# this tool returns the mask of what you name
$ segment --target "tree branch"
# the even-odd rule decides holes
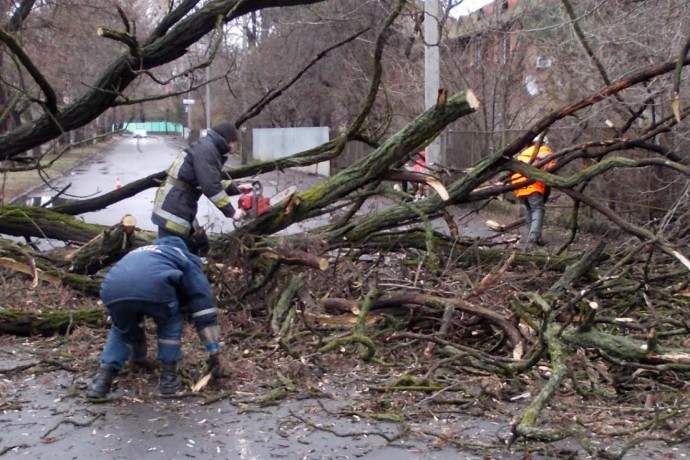
[[[251,12],[267,8],[314,4],[325,0],[258,0],[250,2],[239,0],[217,0],[206,4],[190,13],[170,16],[165,35],[151,34],[141,42],[141,66],[128,53],[123,53],[107,66],[91,88],[60,111],[43,115],[30,124],[24,124],[14,129],[0,134],[0,143],[3,147],[0,153],[0,161],[7,160],[27,150],[44,143],[66,132],[80,127],[94,120],[113,105],[116,99],[139,75],[135,70],[149,70],[177,60],[187,52],[188,47],[197,42],[215,28],[218,15],[222,15],[224,23]],[[181,17],[178,22],[172,23],[172,17]],[[195,2],[184,2],[185,8]],[[156,29],[160,33],[163,29]]]
[[[605,84],[609,87],[612,83],[600,59],[596,55],[589,44],[582,30],[579,25],[577,17],[569,0],[561,0],[561,1],[568,16],[574,32],[581,46],[596,68]],[[630,113],[635,117],[635,113],[627,105],[619,94],[617,92],[614,96],[619,102],[623,104]]]
[[[6,44],[8,48],[12,51],[19,61],[27,70],[43,93],[46,99],[42,102],[51,114],[56,114],[58,110],[57,107],[57,98],[55,93],[50,84],[23,49],[9,33],[0,28],[0,40]]]
[[[272,89],[259,100],[236,119],[235,124],[238,127],[261,112],[269,103],[279,97],[283,92],[294,84],[298,80],[312,67],[332,51],[354,40],[370,29],[365,28],[330,47],[320,52],[290,80],[288,82],[276,89]]]

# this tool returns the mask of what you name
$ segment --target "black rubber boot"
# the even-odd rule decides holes
[[[532,213],[532,218],[530,222],[530,226],[527,241],[529,243],[538,245],[542,245],[542,230],[544,218],[544,209],[540,210],[534,210]]]
[[[170,395],[174,394],[182,388],[182,384],[177,371],[177,362],[161,362],[160,371],[159,390],[162,395]]]
[[[86,396],[91,399],[104,399],[108,392],[109,392],[116,373],[114,368],[106,365],[102,365],[94,377],[90,387],[86,392]]]
[[[528,228],[527,245],[539,245],[542,240],[542,229],[544,221],[545,211],[545,200],[543,194],[535,193],[527,197],[526,203],[529,210],[527,221],[528,221]]]

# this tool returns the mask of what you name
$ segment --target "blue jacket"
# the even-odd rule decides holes
[[[106,306],[117,302],[128,301],[143,301],[168,305],[172,309],[187,307],[195,320],[197,328],[217,324],[217,310],[215,300],[209,283],[202,269],[201,259],[189,252],[185,243],[181,238],[170,236],[156,239],[152,245],[144,246],[133,250],[114,265],[106,275],[102,284],[100,294],[101,299]]]

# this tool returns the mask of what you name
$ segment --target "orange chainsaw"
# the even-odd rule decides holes
[[[270,197],[263,196],[263,186],[259,180],[252,182],[252,189],[248,189],[241,194],[238,201],[238,207],[246,212],[246,216],[240,225],[246,220],[251,220],[266,213],[270,208],[292,195],[296,190],[296,186],[293,185]]]

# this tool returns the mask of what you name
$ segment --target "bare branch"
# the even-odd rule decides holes
[[[18,6],[15,10],[10,20],[7,25],[8,32],[12,33],[20,30],[22,25],[29,15],[32,10],[36,0],[22,0]]]
[[[114,104],[117,98],[139,75],[135,70],[149,70],[174,61],[186,54],[188,47],[201,39],[216,27],[218,14],[223,16],[223,22],[227,23],[240,16],[266,8],[302,5],[319,3],[324,0],[261,0],[249,2],[238,0],[219,0],[208,3],[188,14],[180,14],[183,10],[176,10],[176,15],[169,15],[165,28],[157,29],[158,33],[166,30],[164,35],[151,34],[141,42],[141,63],[135,62],[128,52],[117,57],[110,65],[106,66],[91,90],[86,92],[59,112],[55,110],[37,119],[32,124],[26,124],[0,134],[0,143],[3,147],[0,157],[0,161],[9,159],[22,152],[44,143],[58,136],[62,133],[82,126],[95,119]],[[184,6],[189,12],[196,2],[184,2]]]
[[[16,40],[8,33],[4,30],[0,28],[0,41],[4,42],[7,46],[14,54],[22,65],[26,68],[29,73],[41,89],[46,99],[43,103],[50,113],[54,114],[58,112],[57,105],[57,98],[55,93],[50,84]]]
[[[567,14],[571,21],[570,23],[577,38],[585,52],[592,62],[607,86],[611,86],[611,81],[604,66],[591,47],[579,25],[578,19],[572,6],[569,0],[561,0]],[[614,97],[625,106],[628,111],[634,116],[636,114],[625,103],[619,93],[614,95]]]
[[[309,62],[291,79],[283,85],[277,88],[272,89],[251,107],[246,110],[243,114],[239,116],[235,122],[236,126],[240,126],[261,112],[270,102],[274,100],[303,76],[309,69],[326,56],[331,51],[341,47],[359,37],[369,29],[367,28],[357,32],[343,40],[320,52]]]

